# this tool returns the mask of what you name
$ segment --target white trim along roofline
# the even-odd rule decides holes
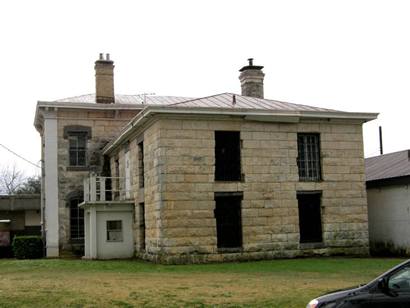
[[[145,106],[141,105],[131,104],[100,104],[82,103],[66,102],[44,101],[38,101],[37,103],[34,121],[34,126],[39,123],[39,112],[40,108],[44,108],[69,109],[73,108],[78,109],[101,110],[142,110]]]
[[[67,102],[45,101],[38,101],[37,106],[38,107],[50,107],[67,108],[90,109],[94,109],[98,110],[99,109],[103,110],[108,109],[108,110],[115,109],[142,109],[146,105],[128,104],[107,104],[87,103]]]
[[[249,109],[212,108],[194,107],[181,107],[147,106],[128,123],[117,137],[106,145],[103,150],[104,155],[111,153],[117,145],[121,144],[133,131],[137,127],[141,126],[151,117],[157,114],[192,115],[223,115],[243,117],[245,119],[256,121],[287,123],[297,123],[302,118],[340,119],[359,120],[365,122],[377,119],[378,113],[363,113],[335,111],[334,112],[324,111],[284,111],[278,110],[272,111]]]

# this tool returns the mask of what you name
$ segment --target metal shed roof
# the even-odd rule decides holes
[[[371,181],[389,179],[406,176],[410,176],[410,150],[406,150],[382,155],[368,158],[365,159],[366,180],[367,182]]]

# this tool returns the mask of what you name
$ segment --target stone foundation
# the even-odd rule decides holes
[[[343,256],[366,257],[370,256],[368,247],[344,247],[342,248],[332,248],[310,249],[299,249],[280,251],[243,252],[237,253],[204,254],[180,254],[176,255],[162,254],[151,254],[143,252],[136,253],[137,258],[159,264],[168,264],[172,265],[187,264],[216,263],[229,262],[252,261],[265,260],[282,259],[306,257],[316,257]]]

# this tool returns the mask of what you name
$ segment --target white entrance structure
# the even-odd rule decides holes
[[[133,226],[134,202],[129,200],[112,200],[115,193],[112,189],[109,189],[112,178],[91,176],[84,181],[84,202],[80,205],[84,210],[85,237],[84,258],[89,259],[106,259],[129,258],[134,257],[135,242],[133,234]]]

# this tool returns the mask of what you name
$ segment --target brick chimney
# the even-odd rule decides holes
[[[100,52],[99,59],[95,63],[96,92],[96,103],[109,104],[115,103],[114,86],[114,76],[113,78],[114,65],[112,60],[110,60],[110,55],[106,53],[106,57]]]
[[[263,87],[264,73],[262,72],[263,66],[253,66],[253,58],[248,58],[249,64],[243,67],[239,70],[241,72],[239,77],[241,84],[242,95],[254,97],[259,98],[264,98],[264,91]]]

